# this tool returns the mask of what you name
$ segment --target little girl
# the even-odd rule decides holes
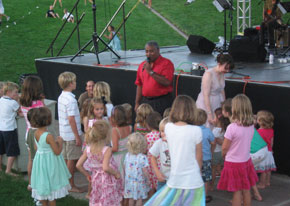
[[[125,187],[124,198],[129,198],[129,206],[136,206],[134,205],[141,206],[143,200],[147,198],[147,193],[149,192],[150,188],[148,183],[149,179],[148,169],[149,165],[148,160],[145,154],[147,145],[146,141],[143,136],[139,133],[132,133],[128,138],[128,144],[127,142],[128,152],[125,158]]]
[[[38,200],[40,200],[43,206],[52,205],[56,205],[56,199],[62,198],[68,195],[68,190],[72,188],[69,183],[69,179],[71,176],[63,158],[61,154],[63,142],[62,138],[58,137],[56,141],[55,141],[53,136],[47,131],[47,126],[51,125],[52,117],[51,113],[48,108],[44,107],[30,109],[28,113],[30,120],[31,126],[37,128],[35,132],[35,143],[37,147],[37,151],[34,158],[33,163],[31,178],[32,197]]]
[[[113,104],[111,102],[111,96],[110,85],[107,83],[103,81],[100,81],[96,83],[93,90],[93,97],[98,99],[102,99],[106,107],[106,115],[109,119],[111,117],[111,113],[113,108]]]
[[[149,151],[150,149],[156,141],[160,139],[159,124],[162,119],[161,115],[157,112],[152,112],[147,116],[146,121],[145,119],[147,129],[151,132],[146,135],[145,138],[147,142],[147,157],[149,161],[149,170],[150,182],[151,190],[149,196],[152,196],[154,192],[155,192],[157,188],[157,184],[158,180],[153,170],[152,164],[151,161],[152,154]],[[158,166],[160,169],[160,159],[158,159],[157,164],[158,162]]]
[[[83,102],[82,107],[80,112],[81,122],[83,126],[83,130],[85,133],[88,129],[88,121],[89,123],[88,115],[89,107],[92,99],[90,98],[87,99]]]
[[[151,131],[147,129],[145,121],[148,115],[152,112],[153,112],[153,108],[148,104],[144,103],[137,108],[136,115],[135,123],[134,127],[134,131],[143,134],[144,136],[148,133]]]
[[[118,36],[118,34],[120,35],[119,33],[117,34],[116,35],[115,28],[112,25],[108,26],[109,37],[108,35],[104,35],[104,37],[110,40],[109,46],[115,51],[117,51],[121,50],[121,44],[120,40]]]
[[[212,132],[215,138],[215,148],[213,153],[212,164],[212,176],[211,189],[213,190],[214,185],[217,173],[218,174],[220,174],[223,163],[223,160],[221,150],[221,146],[223,143],[224,138],[224,134],[228,125],[230,124],[229,119],[223,116],[222,112],[222,108],[217,108],[214,112],[215,116],[214,121],[214,127],[212,131]]]
[[[131,105],[129,103],[125,103],[123,104],[122,105],[122,106],[125,110],[127,122],[127,125],[132,125],[132,109],[133,109]]]
[[[260,128],[257,130],[258,132],[266,143],[267,143],[268,151],[266,158],[263,162],[263,167],[259,166],[258,172],[261,173],[260,178],[259,185],[258,183],[257,187],[262,189],[266,187],[266,186],[270,186],[271,171],[275,171],[276,169],[275,161],[274,160],[272,151],[274,134],[273,126],[274,122],[274,117],[272,113],[268,111],[262,110],[257,113],[257,123],[259,124]]]
[[[88,128],[91,128],[96,121],[100,120],[104,120],[108,121],[108,118],[106,116],[106,108],[105,104],[102,99],[93,98],[90,103],[90,104],[88,112]]]
[[[254,133],[254,121],[252,111],[252,106],[250,101],[248,97],[242,94],[239,94],[232,99],[232,109],[231,124],[227,128],[225,134],[225,138],[222,147],[222,156],[225,157],[224,167],[222,171],[220,180],[217,187],[218,189],[233,192],[233,196],[232,205],[241,205],[242,199],[244,206],[251,206],[251,193],[250,191],[251,187],[255,185],[258,179],[252,162],[250,156],[250,151],[251,143]]]
[[[32,166],[32,161],[34,157],[35,152],[33,146],[34,148],[34,140],[33,136],[29,136],[33,138],[28,138],[28,134],[31,127],[30,123],[27,117],[27,114],[30,109],[35,108],[43,107],[44,105],[43,85],[41,80],[39,77],[35,76],[29,76],[25,78],[25,79],[22,86],[22,90],[20,100],[21,107],[21,111],[25,119],[27,128],[25,138],[29,156],[28,159],[27,171],[29,180],[29,184],[27,188],[29,190],[31,190],[30,183],[31,172]],[[32,130],[31,133],[33,133]],[[33,144],[28,144],[31,143]]]
[[[118,170],[116,163],[112,157],[112,150],[110,147],[106,146],[109,142],[108,138],[111,132],[109,123],[103,119],[99,121],[95,122],[92,128],[90,128],[86,134],[89,141],[89,145],[87,146],[85,151],[77,163],[77,167],[79,171],[87,177],[88,181],[90,181],[92,186],[92,190],[90,194],[90,205],[118,206],[119,206],[122,199],[122,195],[123,189],[122,180],[120,177],[120,173]],[[88,160],[89,167],[92,168],[92,174],[85,170],[83,166],[86,160]]]
[[[202,163],[202,133],[200,127],[192,125],[196,122],[196,116],[197,109],[194,100],[190,97],[185,95],[181,95],[176,97],[173,103],[169,118],[171,122],[167,123],[165,127],[165,134],[167,139],[171,161],[171,168],[169,178],[167,181],[166,185],[159,190],[146,202],[145,206],[152,206],[159,205],[157,206],[180,205],[193,205],[204,206],[205,204],[204,184],[202,179],[200,170]]]
[[[125,156],[127,152],[127,146],[128,136],[131,134],[132,130],[132,126],[127,125],[127,122],[125,110],[121,105],[119,105],[114,107],[112,112],[111,121],[113,127],[112,132],[112,148],[113,156],[118,166],[122,179],[124,179],[124,167],[123,167]]]

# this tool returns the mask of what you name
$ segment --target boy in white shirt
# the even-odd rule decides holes
[[[59,126],[60,136],[64,139],[62,153],[65,160],[68,168],[72,176],[70,180],[71,189],[70,192],[83,192],[79,187],[78,189],[74,183],[74,175],[77,161],[82,153],[81,149],[82,143],[81,137],[82,135],[80,119],[80,115],[77,101],[72,91],[76,89],[76,75],[71,72],[64,72],[59,75],[58,80],[59,85],[63,90],[61,94],[58,99],[58,108]]]
[[[64,12],[64,16],[63,16],[62,20],[66,20],[66,18],[68,22],[74,23],[74,16],[68,12],[66,8],[62,11]]]
[[[161,134],[161,138],[155,142],[149,151],[152,154],[151,161],[154,172],[158,180],[157,189],[158,190],[164,186],[169,176],[170,170],[170,158],[168,146],[165,134],[164,132],[165,126],[169,121],[169,117],[166,117],[161,121],[159,125],[159,129]],[[160,160],[160,171],[158,168],[157,158],[158,159]]]
[[[11,169],[13,165],[14,160],[20,153],[18,142],[17,128],[16,117],[19,109],[19,105],[17,101],[19,96],[18,93],[18,85],[12,82],[6,82],[3,87],[3,95],[0,99],[0,172],[2,169],[1,165],[2,163],[2,158],[3,154],[7,154],[7,165],[5,173],[10,175],[17,176],[16,174],[12,173]]]

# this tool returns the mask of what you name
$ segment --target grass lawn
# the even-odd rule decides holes
[[[27,191],[26,188],[28,184],[28,182],[24,180],[21,176],[16,178],[7,175],[6,176],[4,172],[0,172],[0,200],[1,206],[29,206],[33,205],[33,200],[31,197],[31,192]],[[65,206],[69,205],[72,206],[87,206],[88,202],[84,200],[78,200],[73,198],[69,196],[66,197],[58,200],[57,201],[57,205],[60,206]]]

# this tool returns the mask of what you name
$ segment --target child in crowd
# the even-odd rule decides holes
[[[111,114],[113,107],[113,105],[111,101],[111,94],[110,85],[107,83],[103,81],[100,81],[96,83],[93,90],[93,97],[96,98],[101,99],[103,100],[106,107],[106,109],[107,113],[106,113],[108,118],[112,117],[111,116]]]
[[[112,148],[113,156],[118,166],[122,179],[124,179],[124,161],[126,153],[128,152],[127,147],[128,136],[131,134],[132,130],[132,126],[127,124],[127,121],[125,109],[120,105],[114,107],[112,112],[111,121],[113,127],[112,132]]]
[[[92,99],[90,98],[89,98],[85,100],[84,101],[82,105],[80,113],[81,121],[81,122],[83,126],[83,130],[84,132],[88,131],[88,125],[89,121],[88,114],[90,104]]]
[[[157,187],[157,191],[163,187],[165,185],[170,173],[170,158],[168,146],[165,134],[164,132],[165,126],[169,121],[169,117],[166,117],[161,121],[159,125],[159,129],[161,136],[153,145],[150,149],[149,152],[151,156],[151,165],[156,176],[158,180]],[[159,170],[158,163],[158,159],[160,162],[160,168]]]
[[[103,100],[101,99],[93,98],[90,103],[89,109],[88,112],[88,128],[91,128],[95,122],[100,120],[104,120],[108,121],[108,119],[106,115],[107,113],[105,104]]]
[[[58,13],[55,13],[54,9],[53,11],[54,7],[55,6],[51,5],[50,4],[49,9],[46,13],[46,18],[50,17],[51,18],[60,18]]]
[[[1,82],[0,80],[0,99],[3,95],[3,92],[4,82]]]
[[[211,130],[205,126],[207,119],[207,113],[203,110],[198,108],[197,113],[198,118],[195,125],[199,125],[202,131],[202,155],[203,159],[202,168],[202,177],[205,184],[206,203],[208,203],[212,200],[212,196],[207,195],[208,193],[208,184],[212,179],[212,171],[211,164],[212,156],[212,152],[214,148],[215,138]]]
[[[124,198],[129,198],[129,206],[142,206],[142,200],[147,199],[147,194],[150,189],[149,183],[148,185],[149,179],[149,175],[148,171],[149,165],[147,157],[144,153],[146,152],[147,143],[143,136],[139,133],[133,133],[128,137],[128,141],[127,145],[128,149],[128,153],[126,155],[124,163],[125,163],[125,185]]]
[[[87,177],[88,181],[90,181],[92,186],[92,190],[90,194],[90,205],[102,205],[119,206],[122,199],[123,189],[122,180],[116,163],[112,157],[112,149],[105,145],[108,145],[111,131],[110,126],[108,122],[104,120],[99,121],[95,122],[92,128],[90,128],[86,134],[89,144],[77,164],[78,170]],[[84,168],[84,164],[87,159],[89,166],[92,170],[92,175]]]
[[[67,20],[67,22],[75,23],[74,22],[74,18],[73,14],[71,14],[67,11],[66,7],[63,11],[64,12],[64,16],[63,16],[62,20]]]
[[[169,118],[171,122],[167,123],[165,127],[165,134],[167,139],[171,161],[171,166],[169,178],[165,186],[156,193],[155,193],[153,197],[146,202],[145,206],[151,206],[160,205],[164,206],[171,205],[194,205],[203,206],[205,205],[204,186],[200,171],[202,163],[202,132],[200,127],[192,125],[196,123],[197,111],[196,105],[194,101],[191,97],[184,95],[178,95],[175,99],[173,103]]]
[[[169,116],[171,110],[170,106],[169,108],[166,108],[163,114],[163,118],[165,118]]]
[[[129,103],[125,103],[121,105],[124,107],[126,115],[127,123],[127,125],[132,125],[132,109],[133,109],[131,105]]]
[[[12,173],[11,169],[16,158],[20,153],[18,142],[17,126],[15,117],[16,118],[19,108],[18,99],[18,85],[12,82],[6,82],[3,87],[3,95],[0,99],[0,171],[2,171],[2,157],[6,152],[7,158],[7,162],[6,169],[5,173],[10,175],[17,176],[16,174]]]
[[[61,94],[58,99],[58,106],[59,128],[60,136],[64,139],[63,146],[64,144],[62,153],[72,177],[70,178],[71,192],[84,192],[79,188],[75,186],[74,180],[74,176],[76,163],[82,153],[81,150],[82,142],[82,138],[81,140],[83,134],[81,130],[80,115],[78,105],[74,94],[71,92],[76,89],[76,75],[71,72],[64,72],[59,75],[58,80],[59,85],[63,90]]]
[[[215,180],[217,175],[220,176],[221,168],[222,170],[223,160],[221,152],[221,146],[223,143],[224,138],[224,134],[228,125],[230,124],[229,119],[223,116],[222,112],[222,108],[217,108],[214,112],[215,116],[214,121],[214,127],[212,131],[213,134],[215,138],[215,148],[213,153],[212,164],[212,177],[211,188],[213,191]]]
[[[150,130],[148,130],[146,126],[146,122],[145,121],[148,115],[153,112],[153,108],[148,104],[144,103],[137,108],[134,129],[135,132],[138,132],[144,135],[145,136],[148,132],[149,134]]]
[[[145,138],[147,142],[147,157],[149,161],[150,171],[149,169],[150,182],[151,190],[149,194],[149,196],[152,196],[154,192],[155,192],[157,188],[157,184],[158,180],[153,170],[151,159],[152,156],[150,152],[149,151],[150,149],[156,141],[160,139],[159,124],[162,119],[161,115],[157,112],[153,111],[155,112],[151,112],[146,118],[146,121],[145,119],[147,129],[151,132],[146,135]],[[160,159],[158,159],[158,166],[160,169]]]
[[[34,158],[33,163],[31,178],[32,197],[38,200],[40,200],[43,206],[52,205],[56,205],[56,199],[62,198],[68,195],[68,191],[71,187],[69,183],[69,179],[71,176],[63,158],[61,154],[63,143],[63,139],[59,136],[56,141],[52,135],[47,131],[47,127],[51,124],[52,120],[52,116],[50,110],[46,107],[41,107],[29,110],[28,115],[30,118],[30,122],[32,127],[37,128],[35,132],[35,143],[37,147],[37,151]]]
[[[230,121],[230,119],[232,115],[232,98],[230,98],[226,99],[224,102],[223,101],[221,106],[222,108],[222,113],[223,117],[228,118]]]
[[[275,161],[274,160],[272,151],[274,135],[273,125],[274,123],[274,117],[272,113],[268,111],[264,110],[257,112],[257,123],[259,124],[260,128],[257,130],[263,139],[267,144],[268,149],[267,160],[267,164],[262,166],[264,166],[264,170],[262,172],[262,167],[259,172],[261,172],[259,184],[258,183],[257,187],[262,189],[266,187],[266,186],[270,186],[271,171],[275,171],[276,169]]]
[[[30,109],[35,108],[44,107],[44,100],[43,87],[42,80],[37,76],[33,76],[33,75],[25,78],[23,83],[22,88],[20,99],[21,111],[25,119],[26,125],[26,131],[25,138],[28,151],[28,160],[27,171],[29,180],[29,184],[27,188],[29,190],[31,190],[30,183],[31,172],[33,161],[33,155],[34,157],[36,151],[34,148],[34,128],[32,128],[28,119],[27,114]],[[32,129],[31,131],[29,130]]]
[[[121,43],[119,37],[117,36],[121,34],[120,33],[116,34],[114,26],[110,25],[109,27],[108,25],[108,29],[109,35],[105,35],[104,33],[104,37],[110,40],[109,46],[115,51],[117,51],[121,50]]]
[[[254,121],[252,111],[252,106],[250,101],[248,97],[242,94],[239,94],[232,99],[232,109],[231,124],[227,128],[225,134],[225,138],[222,147],[222,154],[225,159],[224,165],[218,185],[218,189],[233,192],[233,196],[232,205],[241,205],[241,201],[243,201],[243,204],[248,206],[251,205],[251,195],[250,188],[255,185],[258,179],[252,162],[250,158],[250,147],[254,132]]]

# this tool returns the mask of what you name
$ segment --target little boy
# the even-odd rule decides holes
[[[64,139],[62,153],[65,160],[68,168],[72,176],[70,180],[71,189],[70,192],[84,192],[75,186],[74,181],[74,176],[76,164],[77,161],[82,154],[81,149],[82,143],[81,139],[82,133],[81,129],[80,116],[77,101],[72,91],[76,89],[76,75],[71,72],[64,72],[59,75],[58,80],[59,85],[63,90],[61,94],[58,99],[58,108],[59,126],[60,136]]]
[[[18,93],[18,85],[12,82],[6,82],[3,87],[3,95],[0,99],[0,172],[2,169],[2,157],[6,152],[7,158],[7,165],[5,173],[11,175],[16,176],[16,174],[12,173],[11,169],[13,165],[14,160],[20,153],[18,142],[17,128],[16,119],[17,113],[19,109],[19,105],[17,101],[19,96]]]
[[[62,20],[66,20],[67,18],[67,22],[75,23],[74,22],[74,18],[73,14],[71,14],[67,11],[66,7],[63,11],[64,12],[64,16],[63,16]]]
[[[151,163],[155,174],[158,180],[157,189],[158,190],[164,186],[169,176],[170,170],[170,159],[168,146],[165,134],[164,132],[165,126],[169,121],[169,120],[168,116],[161,121],[159,125],[159,129],[161,134],[161,139],[158,139],[153,145],[148,152],[152,155],[151,159]],[[160,171],[158,168],[157,159],[160,159],[160,165],[161,163]]]
[[[215,138],[213,134],[210,129],[204,126],[207,120],[207,114],[204,110],[200,109],[198,109],[198,120],[196,124],[200,126],[202,131],[202,150],[203,158],[202,173],[202,177],[205,184],[206,203],[209,203],[212,199],[212,197],[207,195],[208,193],[208,184],[212,179],[212,170],[211,165],[212,155],[213,149],[214,151]]]

